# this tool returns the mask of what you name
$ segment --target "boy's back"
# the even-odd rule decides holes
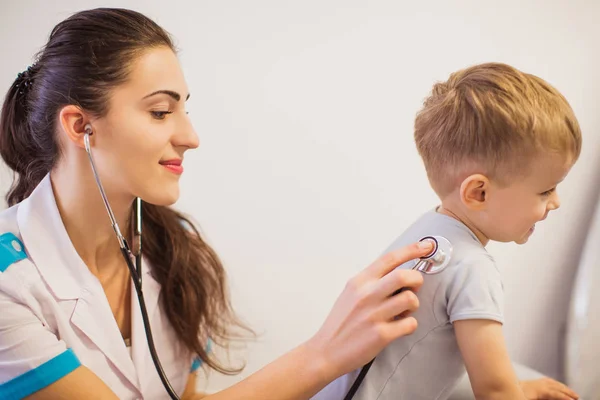
[[[378,355],[354,398],[360,400],[393,399],[427,400],[447,398],[465,370],[452,325],[454,321],[464,319],[490,319],[502,323],[502,285],[499,273],[492,258],[471,231],[463,223],[433,210],[425,214],[392,243],[386,252],[416,241],[425,236],[443,236],[454,246],[449,265],[440,273],[426,276],[422,287],[419,292],[420,307],[414,315],[419,324],[415,333],[394,342]],[[317,395],[314,400],[342,400],[358,375],[358,370],[331,384]],[[411,262],[399,268],[411,268],[415,263]]]

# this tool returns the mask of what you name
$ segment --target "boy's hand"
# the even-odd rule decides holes
[[[565,385],[559,382],[549,378],[543,378],[535,380],[521,381],[520,384],[528,400],[576,400],[580,398],[576,393]]]

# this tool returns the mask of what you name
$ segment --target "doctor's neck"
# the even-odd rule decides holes
[[[110,276],[123,268],[123,261],[118,242],[113,229],[99,190],[89,167],[83,161],[77,164],[70,162],[68,166],[66,158],[51,173],[51,180],[57,205],[64,225],[72,243],[78,254],[94,275],[105,275]],[[130,242],[130,221],[134,197],[117,194],[103,182],[107,197],[123,236]]]

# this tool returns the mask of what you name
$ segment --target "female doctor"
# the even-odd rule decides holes
[[[219,259],[185,217],[168,206],[177,201],[184,153],[198,146],[198,140],[184,109],[189,93],[170,38],[165,31],[140,13],[118,9],[98,9],[77,13],[56,26],[35,64],[19,75],[5,97],[0,120],[0,154],[16,176],[7,198],[10,207],[0,215],[0,398],[63,399],[168,398],[150,356],[138,302],[127,265],[96,183],[86,148],[86,140],[115,219],[127,242],[133,243],[135,198],[142,198],[143,242],[141,275],[147,313],[162,367],[174,390],[185,400],[202,397],[194,392],[197,366],[235,374],[209,351],[209,343],[224,347],[242,327],[231,310],[225,282],[225,273]],[[322,327],[313,337],[253,375],[230,388],[205,398],[213,400],[308,399],[332,380],[365,364],[390,342],[415,330],[416,320],[405,316],[419,306],[412,291],[390,297],[400,287],[418,288],[422,281],[418,272],[394,270],[396,266],[430,252],[426,245],[414,245],[384,256],[349,281]]]

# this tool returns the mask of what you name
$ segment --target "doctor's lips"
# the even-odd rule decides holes
[[[159,164],[166,168],[170,171],[174,173],[179,175],[183,173],[182,159],[170,159],[172,160],[168,160],[160,161]]]

